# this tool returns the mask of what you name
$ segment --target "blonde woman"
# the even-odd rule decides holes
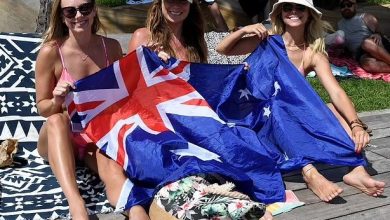
[[[360,153],[365,146],[370,142],[369,135],[364,128],[365,126],[358,118],[357,114],[351,101],[332,74],[325,49],[325,45],[323,37],[325,29],[330,26],[327,23],[321,20],[321,12],[314,7],[312,0],[279,0],[274,6],[270,14],[270,18],[272,23],[272,34],[278,34],[282,36],[286,50],[289,59],[304,77],[311,71],[315,71],[322,84],[330,96],[332,103],[330,107],[355,143],[355,149],[356,153]],[[243,28],[227,36],[217,47],[217,52],[227,55],[237,55],[249,53],[255,50],[259,43],[267,39],[268,32],[264,26],[260,24],[254,24]],[[321,200],[328,202],[341,194],[343,190],[337,185],[323,177],[312,164],[307,164],[302,169],[302,175],[308,186]],[[365,193],[375,197],[381,195],[384,190],[384,182],[375,180],[368,174],[363,166],[356,166],[352,171],[345,175],[343,179],[345,183],[359,189]]]
[[[64,110],[64,100],[66,95],[74,86],[74,82],[90,75],[109,65],[122,57],[122,51],[119,43],[115,40],[101,36],[96,34],[100,27],[95,0],[53,0],[50,25],[44,36],[43,43],[37,58],[36,67],[36,93],[37,105],[40,115],[46,117],[47,121],[41,129],[38,142],[38,153],[48,161],[68,201],[70,213],[73,219],[89,219],[85,203],[79,192],[76,180],[75,167],[75,159],[83,160],[92,170],[97,172],[106,185],[107,196],[111,204],[115,206],[123,183],[126,179],[122,168],[99,151],[94,144],[89,142],[84,134],[72,131],[69,117]],[[143,209],[136,207],[132,210],[139,216],[145,216]]]

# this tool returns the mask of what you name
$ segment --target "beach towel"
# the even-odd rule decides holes
[[[17,139],[19,143],[19,149],[15,157],[12,166],[0,168],[0,220],[29,219],[50,219],[65,218],[69,212],[68,203],[62,191],[47,162],[43,161],[38,154],[36,147],[39,130],[45,119],[38,115],[35,98],[35,81],[34,76],[35,60],[40,47],[41,36],[37,34],[20,34],[0,33],[0,142],[9,138]],[[90,214],[112,212],[113,210],[107,201],[103,185],[99,178],[81,165],[77,167],[77,179],[80,191],[85,201]]]
[[[378,80],[382,80],[386,82],[390,82],[390,73],[372,73],[368,72],[362,68],[356,60],[351,57],[345,56],[338,56],[334,55],[330,50],[329,55],[329,59],[331,63],[339,67],[346,67],[350,70],[351,70],[354,75],[360,78],[367,79]]]

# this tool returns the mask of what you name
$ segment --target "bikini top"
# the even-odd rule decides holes
[[[304,76],[306,76],[304,69],[304,60],[306,49],[305,44],[304,47],[302,57],[301,63],[299,67],[298,66],[298,71]]]
[[[60,78],[60,80],[67,81],[73,83],[76,81],[71,75],[68,71],[65,65],[64,58],[61,51],[61,46],[56,42],[59,52],[62,64],[62,70]],[[106,67],[110,65],[107,53],[106,45],[103,37],[101,37],[102,43],[103,44],[106,61]]]

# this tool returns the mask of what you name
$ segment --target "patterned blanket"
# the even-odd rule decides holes
[[[39,35],[31,34],[16,34],[0,33],[0,141],[9,138],[13,138],[19,140],[19,147],[14,164],[10,167],[0,169],[0,220],[13,219],[55,219],[59,217],[68,217],[68,203],[48,164],[39,157],[36,148],[36,144],[39,130],[45,119],[38,115],[35,100],[35,82],[34,75],[35,61],[41,41]],[[76,171],[80,190],[90,214],[113,212],[112,208],[107,201],[103,185],[99,178],[82,166],[78,166]]]
[[[390,82],[390,74],[388,73],[371,73],[364,70],[359,64],[356,60],[349,56],[341,55],[337,55],[331,51],[329,51],[329,59],[331,63],[337,66],[342,67],[346,67],[350,70],[351,70],[354,75],[360,78],[366,79],[379,80],[381,79],[386,82]]]

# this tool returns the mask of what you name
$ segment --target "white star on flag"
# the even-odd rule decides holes
[[[242,97],[246,97],[247,100],[249,100],[249,99],[248,95],[252,95],[248,89],[246,88],[244,89],[240,89],[239,92],[241,93],[239,98],[241,99]]]
[[[270,113],[271,115],[270,106],[267,107],[265,107],[263,108],[264,112],[263,116],[267,116],[269,119]]]
[[[275,91],[273,95],[271,96],[275,96],[279,93],[279,89],[281,92],[281,88],[278,82],[276,81],[275,80],[274,85]]]

